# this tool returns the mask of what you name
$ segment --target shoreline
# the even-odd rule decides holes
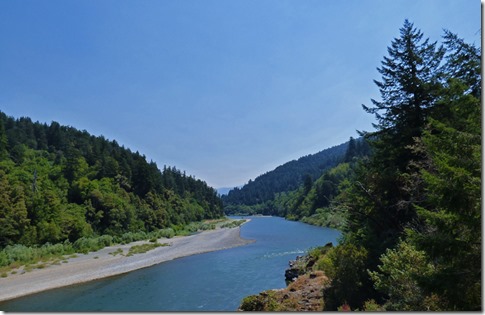
[[[161,246],[144,253],[127,257],[119,254],[115,255],[111,254],[121,249],[125,255],[133,245],[145,244],[149,241],[140,241],[127,244],[106,247],[96,252],[91,252],[87,254],[79,254],[74,258],[69,258],[67,263],[63,263],[59,265],[50,265],[42,269],[35,269],[29,272],[10,274],[5,278],[0,278],[0,286],[4,290],[0,290],[0,303],[5,301],[48,290],[109,277],[152,266],[164,262],[183,257],[241,246],[254,242],[254,240],[247,240],[240,237],[240,227],[204,231],[190,236],[176,237],[169,239],[164,238],[158,239],[158,243],[167,243],[171,246]]]

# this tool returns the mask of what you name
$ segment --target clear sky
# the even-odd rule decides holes
[[[359,130],[372,130],[373,117],[360,108],[379,96],[372,79],[381,79],[376,69],[406,18],[432,40],[439,40],[443,29],[449,29],[468,41],[480,46],[481,2],[477,0],[169,0],[1,0],[0,5],[0,110],[13,117],[29,116],[35,121],[50,123],[54,121],[112,139],[156,162],[160,168],[164,165],[175,166],[217,188],[241,185],[287,161],[345,142]]]

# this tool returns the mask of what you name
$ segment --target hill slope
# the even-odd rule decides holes
[[[227,195],[222,197],[226,213],[231,213],[238,212],[242,206],[255,206],[273,200],[276,194],[291,191],[296,189],[306,180],[311,180],[320,177],[324,171],[336,165],[343,160],[348,147],[348,142],[329,148],[315,154],[311,154],[286,163],[262,175],[258,176],[255,180],[251,180],[241,188],[236,188],[230,191]]]
[[[28,118],[15,119],[0,112],[0,236],[0,248],[13,244],[35,245],[48,242],[55,243],[103,234],[120,235],[127,232],[150,231],[170,227],[175,228],[193,221],[216,218],[223,216],[222,203],[215,190],[202,181],[186,175],[174,167],[165,167],[160,171],[155,162],[147,162],[145,156],[120,146],[116,141],[109,141],[102,137],[94,137],[87,132],[53,122],[49,125],[33,122]]]

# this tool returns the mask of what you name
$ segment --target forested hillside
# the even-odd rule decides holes
[[[251,180],[241,188],[235,188],[223,197],[225,212],[229,214],[234,213],[262,213],[263,210],[267,215],[269,210],[267,204],[272,202],[278,193],[291,191],[296,189],[306,180],[313,178],[318,178],[325,170],[334,166],[343,160],[348,144],[347,142],[322,151],[315,154],[308,155],[286,163],[269,172],[259,176],[255,180]]]
[[[372,106],[363,106],[364,110],[377,118],[373,132],[361,132],[371,148],[369,155],[336,166],[314,182],[309,181],[296,191],[279,196],[276,200],[287,212],[278,213],[320,222],[332,223],[332,216],[339,210],[345,220],[340,227],[344,233],[341,243],[333,248],[326,247],[312,257],[311,271],[322,270],[329,279],[324,288],[324,310],[411,311],[477,311],[482,309],[482,260],[481,177],[482,173],[481,86],[481,50],[448,31],[444,32],[442,43],[432,42],[407,19],[400,31],[400,37],[394,39],[378,70],[382,77],[375,82],[380,91],[381,100],[371,100]],[[263,304],[250,304],[258,298],[248,298],[250,310],[293,310],[281,308],[284,303],[267,296]]]
[[[48,242],[55,243],[103,234],[120,235],[126,232],[149,231],[164,228],[181,226],[193,221],[223,216],[222,203],[215,190],[202,181],[189,176],[174,167],[164,167],[161,172],[155,162],[147,162],[145,157],[101,136],[97,137],[71,127],[62,126],[58,123],[42,124],[25,117],[15,119],[0,112],[0,248],[13,244],[35,245]]]
[[[272,214],[285,217],[292,220],[298,220],[315,225],[331,227],[340,229],[344,227],[347,213],[346,208],[342,203],[342,198],[341,194],[349,185],[359,161],[370,154],[370,148],[365,139],[361,138],[356,140],[352,138],[348,143],[347,150],[341,162],[337,165],[327,170],[313,182],[308,176],[305,181],[298,189],[291,191],[277,194],[273,202],[269,206],[274,210]]]

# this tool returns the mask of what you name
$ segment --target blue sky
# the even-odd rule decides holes
[[[283,163],[347,141],[350,136],[356,137],[356,130],[372,130],[373,117],[362,110],[360,105],[380,96],[372,80],[381,78],[376,69],[406,18],[432,40],[439,40],[443,29],[449,29],[468,41],[480,45],[480,1],[476,0],[221,0],[1,0],[0,5],[0,110],[13,117],[29,116],[35,121],[48,122],[54,121],[112,139],[156,162],[159,166],[170,165],[186,171],[216,188],[240,185]]]

